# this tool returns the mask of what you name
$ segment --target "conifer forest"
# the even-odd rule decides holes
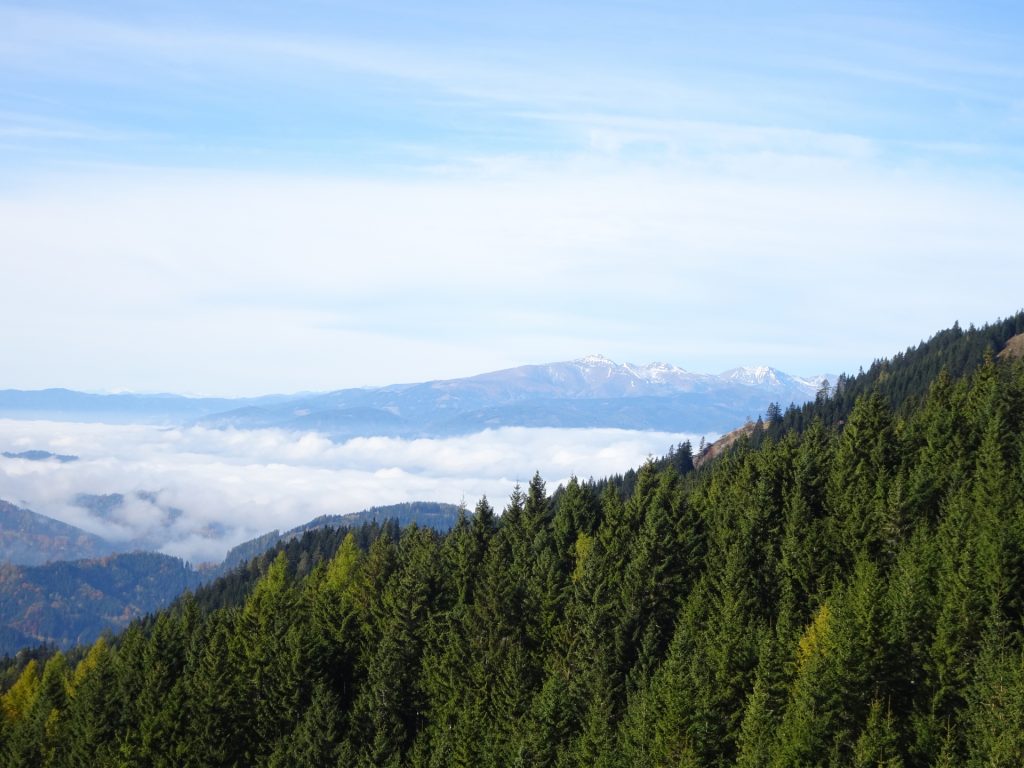
[[[1,669],[0,764],[7,766],[265,766],[641,768],[707,766],[743,768],[1009,766],[1024,765],[1024,360],[1001,352],[1024,327],[1024,314],[980,328],[952,328],[905,352],[838,381],[805,406],[774,406],[730,448],[707,460],[686,443],[621,475],[548,488],[540,474],[502,500],[480,498],[448,533],[390,523],[312,531],[259,557],[122,632],[66,653],[43,647],[8,658]]]

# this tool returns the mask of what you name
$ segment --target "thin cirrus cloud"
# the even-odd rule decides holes
[[[377,134],[394,147],[414,143],[460,157],[475,126],[481,129],[467,146],[488,147],[485,135],[508,134],[510,122],[522,121],[513,129],[524,151],[571,150],[573,137],[537,129],[529,109],[575,121],[582,115],[709,121],[723,126],[785,128],[888,139],[906,129],[959,132],[984,126],[988,137],[1002,133],[1000,111],[1009,107],[1021,69],[1013,44],[989,18],[973,26],[942,19],[941,14],[874,16],[849,10],[800,16],[750,8],[730,13],[623,11],[598,4],[579,16],[566,11],[578,33],[569,37],[556,34],[562,12],[540,7],[508,17],[440,4],[430,13],[376,12],[348,7],[342,15],[309,13],[306,24],[252,13],[229,18],[186,4],[178,14],[113,13],[96,8],[0,9],[6,32],[0,39],[0,55],[15,86],[24,78],[42,78],[41,88],[102,119],[150,127],[163,123],[172,144],[212,143],[223,148],[260,134],[266,162],[288,141],[260,132],[261,123],[277,133],[293,110],[307,139],[317,139],[321,124],[364,150]],[[95,83],[113,107],[107,112],[89,83]],[[383,120],[370,120],[369,110],[383,112]],[[345,114],[349,119],[337,124],[330,117]],[[942,129],[932,122],[942,112]]]
[[[11,312],[32,322],[0,329],[0,354],[11,362],[4,385],[252,394],[446,378],[600,352],[620,360],[662,361],[709,372],[762,361],[795,373],[855,369],[956,321],[982,322],[1019,310],[1022,226],[1020,56],[1009,15],[912,4],[872,9],[846,2],[802,14],[759,3],[714,12],[655,3],[521,4],[510,10],[456,3],[306,5],[284,16],[273,4],[246,4],[245,12],[206,3],[48,4],[0,6],[0,257]]]
[[[572,475],[602,477],[640,464],[647,456],[664,454],[670,446],[696,436],[606,429],[590,430],[505,428],[457,438],[408,440],[374,437],[335,443],[315,433],[293,433],[277,430],[212,430],[198,427],[166,429],[133,425],[110,425],[0,420],[6,450],[43,449],[81,457],[70,463],[0,458],[0,497],[117,541],[159,540],[161,551],[197,562],[221,559],[230,546],[275,528],[283,531],[323,514],[345,514],[373,506],[417,500],[464,501],[471,506],[484,494],[500,509],[516,482],[525,483],[539,470],[552,489]],[[74,503],[76,494],[124,494],[127,502],[108,519],[98,519]],[[182,516],[168,523],[166,509],[179,508]],[[156,504],[134,495],[139,492],[156,494]]]

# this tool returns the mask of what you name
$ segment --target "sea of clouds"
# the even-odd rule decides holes
[[[11,452],[38,449],[80,457],[69,463],[0,457],[0,498],[84,529],[115,542],[147,542],[155,549],[195,562],[219,561],[231,546],[273,529],[286,530],[323,514],[344,514],[375,506],[418,500],[474,504],[484,494],[499,511],[517,482],[525,484],[538,470],[552,490],[571,476],[599,478],[638,466],[649,456],[660,456],[682,440],[699,441],[694,435],[609,429],[504,428],[460,437],[440,439],[357,438],[338,443],[318,434],[275,430],[221,430],[198,427],[166,428],[136,425],[0,420],[0,449]],[[123,494],[126,502],[103,519],[74,502],[79,494]]]

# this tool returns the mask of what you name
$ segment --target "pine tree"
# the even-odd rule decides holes
[[[117,683],[114,656],[105,638],[101,637],[93,645],[83,660],[77,664],[71,683],[66,732],[67,743],[64,764],[69,766],[102,765],[113,764],[117,748],[116,735],[121,726],[122,705],[117,696]]]
[[[329,689],[321,685],[315,688],[309,704],[292,733],[281,739],[267,761],[268,768],[317,768],[335,765],[337,754],[337,715],[340,704]]]
[[[190,659],[185,682],[191,714],[188,720],[187,749],[184,765],[194,768],[224,768],[239,763],[254,739],[251,704],[243,671],[243,662],[233,641],[239,625],[230,610],[220,610],[211,615],[206,622],[201,635],[197,634],[190,649]]]
[[[356,689],[356,668],[362,637],[359,612],[354,593],[364,559],[353,534],[349,532],[327,566],[314,594],[310,597],[312,641],[310,661],[319,678],[324,679],[344,709],[350,705]]]
[[[564,560],[571,554],[571,550],[580,533],[592,534],[596,526],[596,518],[590,498],[575,476],[572,476],[560,497],[552,522],[554,542],[558,556]]]
[[[886,644],[883,630],[886,622],[882,601],[882,582],[873,563],[861,557],[850,586],[822,605],[799,641],[790,698],[779,733],[779,746],[773,761],[773,766],[813,765],[825,754],[845,765],[853,759],[855,735],[869,716],[868,703],[886,694],[890,684],[887,675],[891,651]]]
[[[844,428],[836,450],[827,487],[827,501],[839,539],[845,553],[844,563],[848,568],[860,553],[876,560],[882,554],[890,525],[890,510],[887,504],[889,485],[895,473],[898,455],[897,436],[891,411],[877,390],[858,400]]]
[[[400,542],[399,566],[388,581],[382,595],[375,633],[377,643],[368,657],[365,681],[354,705],[354,714],[362,729],[362,761],[373,765],[383,765],[398,761],[411,746],[419,729],[424,725],[422,718],[426,708],[419,672],[427,622],[436,594],[436,540],[433,532],[412,525],[404,531]]]
[[[963,696],[971,673],[971,661],[981,636],[989,610],[976,545],[978,541],[977,519],[965,491],[950,498],[944,506],[943,520],[937,533],[937,592],[939,596],[934,637],[930,646],[926,666],[932,690],[931,713],[936,724],[951,723],[964,702]]]
[[[277,741],[293,727],[303,707],[306,684],[301,675],[305,668],[304,649],[297,620],[299,613],[298,591],[288,583],[286,555],[282,550],[253,590],[240,614],[238,632],[233,638],[235,646],[232,653],[239,662],[250,737],[246,743],[247,759],[253,762],[270,752]]]
[[[967,704],[963,716],[967,757],[966,766],[1009,768],[1021,765],[1024,760],[1024,657],[1019,649],[1011,650],[1003,633],[993,631],[985,635],[974,666],[974,677],[965,693]]]
[[[871,703],[866,724],[854,747],[852,764],[853,768],[903,768],[904,762],[899,753],[898,742],[892,711],[883,710],[881,702],[876,699]]]
[[[777,625],[776,631],[763,632],[758,652],[758,662],[752,689],[743,708],[743,717],[737,740],[737,768],[766,768],[770,765],[785,705],[786,689],[789,681],[785,671],[784,649],[789,638],[787,629]]]
[[[35,659],[31,659],[25,666],[22,672],[12,686],[0,698],[0,704],[3,716],[9,725],[17,724],[25,718],[34,705],[39,694],[41,683],[39,665]]]

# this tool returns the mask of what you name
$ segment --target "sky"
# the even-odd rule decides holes
[[[765,363],[794,374],[854,371],[953,324],[983,323],[1024,309],[1024,11],[1019,3],[841,3],[515,2],[105,2],[0,3],[0,284],[6,321],[0,324],[0,387],[250,395],[428,380],[601,353],[621,362],[665,361],[700,373]]]

